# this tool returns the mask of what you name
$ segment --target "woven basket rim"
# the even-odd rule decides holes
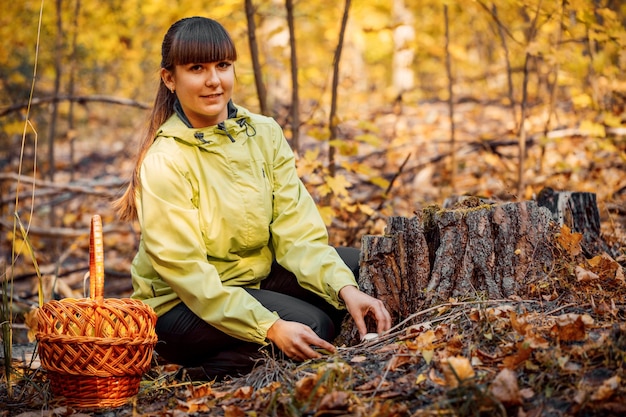
[[[140,335],[134,336],[114,336],[108,337],[86,336],[69,335],[62,333],[54,333],[39,332],[35,335],[40,342],[53,342],[62,341],[65,339],[74,339],[68,343],[87,344],[114,345],[119,345],[123,344],[127,345],[154,344],[158,339],[156,335],[152,335],[144,336]]]

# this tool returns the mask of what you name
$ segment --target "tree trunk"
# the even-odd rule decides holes
[[[552,214],[552,219],[560,226],[566,225],[574,232],[582,234],[583,239],[581,243],[583,254],[589,258],[605,252],[614,257],[618,256],[607,244],[601,236],[601,227],[600,216],[597,205],[595,193],[585,192],[573,192],[561,191],[557,192],[547,186],[546,188],[542,189],[537,198],[537,203],[541,206],[548,208]]]
[[[360,268],[358,282],[361,290],[384,301],[394,323],[399,322],[423,306],[424,298],[422,291],[428,283],[430,268],[427,245],[420,215],[411,218],[401,217],[390,217],[385,236],[364,236],[362,242]],[[343,324],[341,333],[335,343],[339,345],[351,345],[359,341],[358,332],[352,320],[346,319]],[[375,323],[367,321],[369,331],[375,332]]]
[[[291,74],[292,86],[291,115],[292,147],[296,154],[299,154],[299,150],[300,146],[299,141],[299,129],[300,125],[299,108],[299,95],[298,72],[297,46],[296,42],[293,0],[286,0],[287,20],[289,30]]]
[[[453,298],[496,299],[527,295],[529,284],[543,279],[553,262],[551,246],[553,231],[550,212],[533,201],[500,204],[486,204],[475,197],[463,200],[452,209],[429,208],[411,218],[390,217],[385,236],[363,236],[358,284],[363,291],[382,300],[390,312],[394,325],[409,317],[416,312]],[[352,320],[347,318],[335,343],[348,345],[358,342],[358,335]],[[375,331],[375,325],[369,322],[367,331]]]
[[[269,115],[269,112],[267,102],[267,94],[265,86],[263,82],[262,70],[256,36],[255,7],[252,2],[252,0],[245,0],[245,6],[248,28],[248,39],[254,73],[255,81],[259,103],[260,114]]]
[[[351,0],[345,0],[345,4],[342,17],[338,40],[333,59],[333,71],[331,93],[331,101],[329,117],[329,125],[330,135],[329,139],[328,170],[331,177],[335,176],[336,169],[335,162],[335,147],[332,143],[337,137],[338,130],[337,111],[338,89],[340,73],[340,64],[344,41],[348,20]]]

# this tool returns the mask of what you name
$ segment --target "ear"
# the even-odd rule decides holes
[[[165,85],[170,91],[174,92],[175,90],[175,83],[174,79],[173,74],[172,72],[164,68],[161,68],[160,72],[161,78]]]

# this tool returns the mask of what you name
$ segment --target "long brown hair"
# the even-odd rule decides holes
[[[173,73],[176,65],[183,65],[191,63],[201,63],[223,61],[223,60],[236,61],[237,55],[236,49],[231,37],[222,25],[216,21],[205,17],[188,17],[175,22],[169,29],[163,38],[161,67]],[[168,89],[161,78],[146,130],[137,153],[134,170],[128,186],[123,195],[112,204],[122,220],[131,221],[137,218],[136,196],[140,186],[139,175],[142,162],[148,150],[153,143],[157,132],[161,125],[173,114],[176,95]]]

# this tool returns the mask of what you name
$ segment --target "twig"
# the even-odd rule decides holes
[[[411,156],[411,153],[409,153],[401,164],[397,171],[394,173],[393,177],[389,180],[389,184],[385,191],[383,195],[388,196],[396,180],[402,173],[404,169],[404,168]],[[385,202],[384,198],[379,204],[376,210],[380,210]]]
[[[441,304],[422,310],[411,315],[396,325],[391,328],[390,331],[400,328],[408,322],[420,316],[445,307],[450,307],[471,305],[480,304],[490,304],[513,303],[536,303],[539,301],[533,300],[522,300],[502,299],[497,300],[481,300],[461,302],[453,302]]]

